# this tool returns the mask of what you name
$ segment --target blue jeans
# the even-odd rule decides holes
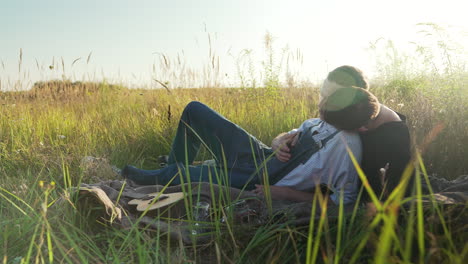
[[[185,108],[180,119],[175,137],[172,144],[167,167],[155,170],[143,170],[128,165],[122,169],[123,176],[139,184],[148,185],[156,184],[161,185],[175,185],[188,182],[209,182],[231,186],[237,188],[253,189],[254,185],[262,182],[262,174],[259,169],[264,162],[274,156],[271,148],[267,146],[241,128],[207,106],[199,102],[191,102]],[[206,146],[212,154],[217,166],[200,165],[196,166],[191,165],[195,159],[202,145]]]

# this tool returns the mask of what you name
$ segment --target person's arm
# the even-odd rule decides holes
[[[271,146],[272,150],[276,152],[276,158],[283,162],[288,162],[291,157],[291,153],[290,155],[291,148],[295,146],[298,141],[300,133],[307,127],[311,125],[319,119],[310,119],[303,122],[300,127],[296,129],[292,129],[291,131],[284,133],[280,134],[272,140]]]
[[[272,140],[271,147],[276,153],[276,155],[277,159],[283,162],[287,162],[291,157],[290,150],[291,152],[291,147],[294,147],[297,141],[299,132],[295,131],[296,132],[288,133],[282,133]]]
[[[351,203],[356,200],[358,191],[359,177],[356,169],[350,157],[348,150],[352,153],[358,163],[360,163],[362,156],[362,151],[361,142],[359,137],[348,132],[343,131],[337,141],[333,145],[329,146],[332,150],[327,160],[326,167],[326,175],[330,175],[331,181],[329,187],[333,192],[330,196],[330,198],[335,204],[339,204],[342,196],[343,202],[345,204]]]
[[[278,200],[286,200],[300,202],[308,202],[314,200],[315,192],[308,192],[296,190],[290,187],[282,186],[277,186],[271,185],[269,189],[272,198]],[[265,187],[264,185],[257,185],[253,192],[260,196],[263,196]],[[327,195],[328,203],[332,202]]]
[[[357,196],[357,191],[359,179],[355,168],[350,158],[346,147],[348,146],[358,162],[360,162],[361,156],[361,143],[358,135],[353,133],[343,132],[338,134],[308,160],[296,174],[294,172],[289,175],[289,179],[282,179],[275,186],[286,186],[295,190],[309,191],[313,191],[318,181],[326,185],[333,192],[330,197],[334,204],[339,204],[341,195],[343,195],[343,203],[347,204],[354,202]],[[280,193],[275,197],[286,197],[296,200],[302,198],[304,194],[297,193],[291,194],[285,194],[290,196],[285,196]],[[301,196],[298,199],[297,194]]]

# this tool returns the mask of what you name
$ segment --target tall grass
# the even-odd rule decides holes
[[[173,262],[202,261],[205,257],[213,261],[242,263],[291,262],[318,262],[331,263],[376,261],[381,263],[402,261],[419,262],[445,260],[449,263],[462,263],[466,256],[466,234],[457,223],[447,218],[444,207],[433,213],[422,212],[418,204],[406,213],[401,207],[403,200],[398,196],[382,210],[377,207],[378,215],[368,221],[363,211],[356,211],[354,218],[342,215],[337,222],[322,215],[309,228],[273,224],[259,228],[247,235],[239,230],[240,226],[216,227],[213,242],[207,246],[186,247],[172,242],[164,235],[156,239],[136,227],[129,230],[118,230],[85,221],[90,218],[72,207],[64,211],[61,205],[51,203],[67,192],[69,186],[75,186],[82,182],[92,182],[98,180],[84,173],[80,167],[81,158],[88,155],[104,157],[119,166],[129,163],[146,168],[157,167],[157,155],[167,154],[182,108],[193,99],[203,101],[245,128],[264,142],[269,142],[276,134],[297,126],[306,118],[316,116],[316,95],[312,89],[279,89],[280,96],[272,100],[262,89],[203,89],[150,90],[106,89],[103,83],[102,88],[88,94],[59,99],[51,97],[29,98],[28,93],[3,94],[1,126],[1,205],[2,253],[7,263],[19,257],[24,261],[55,262]],[[454,175],[467,170],[456,151],[447,153],[451,159],[459,160],[459,164],[445,175]],[[423,134],[426,130],[421,131],[410,121],[413,135]],[[424,160],[438,159],[430,152],[424,152]],[[396,98],[397,102],[404,102],[409,109],[411,102]],[[428,216],[438,220],[426,224]],[[98,175],[102,180],[114,176]],[[418,113],[415,106],[414,110],[422,119],[425,113]],[[429,147],[439,144],[436,139]],[[452,144],[448,138],[443,144]],[[451,129],[464,129],[459,125]],[[433,123],[423,119],[418,122]],[[217,218],[223,214],[220,208]]]
[[[422,144],[422,140],[437,124],[446,127],[423,154],[426,165],[431,172],[445,178],[453,178],[461,174],[466,174],[467,170],[462,160],[468,157],[466,148],[460,147],[467,143],[466,133],[462,132],[468,127],[468,111],[466,107],[468,100],[468,74],[465,48],[459,46],[457,42],[452,40],[451,36],[445,28],[431,23],[418,23],[419,34],[423,35],[422,43],[411,43],[415,50],[411,53],[400,51],[393,41],[381,39],[370,47],[377,59],[376,67],[378,74],[371,82],[371,90],[384,103],[407,116],[412,134],[417,144]]]

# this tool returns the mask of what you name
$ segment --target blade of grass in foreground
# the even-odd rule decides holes
[[[356,261],[358,256],[357,253],[361,251],[367,241],[369,237],[371,232],[380,221],[380,220],[384,220],[384,225],[383,230],[380,237],[375,258],[375,263],[383,263],[387,260],[385,258],[391,247],[391,239],[395,236],[394,231],[394,226],[396,219],[396,215],[398,206],[392,203],[392,207],[387,207],[385,203],[383,206],[372,189],[367,179],[354,156],[354,155],[347,145],[346,147],[351,160],[356,168],[358,175],[364,187],[368,193],[370,198],[378,213],[371,224],[368,229],[368,233],[365,235],[365,239],[359,244],[358,249],[352,257],[351,262]],[[390,216],[382,215],[382,214],[386,208],[390,208]],[[401,187],[400,190],[401,193]]]
[[[255,233],[253,237],[249,242],[239,257],[238,263],[246,263],[248,258],[249,254],[262,248],[264,250],[261,252],[256,252],[255,255],[260,256],[264,255],[258,253],[265,253],[266,250],[269,250],[272,243],[275,239],[277,234],[276,229],[272,229],[273,224],[272,226],[263,226],[258,228]]]
[[[316,192],[313,199],[312,204],[311,212],[311,216],[309,224],[308,237],[307,243],[306,258],[306,263],[313,263],[312,260],[313,259],[312,254],[312,250],[314,241],[313,237],[313,233],[315,225],[315,217],[317,210],[317,206],[318,200],[317,196],[318,196],[317,192]]]
[[[340,199],[338,219],[337,228],[336,251],[335,249],[334,263],[337,264],[339,263],[341,252],[341,247],[343,227],[344,213],[343,196],[343,192],[340,192]]]
[[[413,240],[414,228],[413,228],[415,220],[415,203],[411,203],[409,211],[409,216],[406,223],[405,244],[405,248],[403,254],[403,259],[405,263],[410,263],[412,251],[413,251],[412,244],[413,244]],[[417,173],[415,176],[418,177]]]
[[[352,162],[354,166],[363,185],[377,210],[378,211],[382,211],[382,205],[377,196],[370,185],[368,180],[356,159],[350,148],[346,144],[346,148]]]
[[[49,223],[48,220],[45,224],[46,232],[47,245],[47,249],[49,258],[49,263],[53,263],[54,257],[52,240],[51,235],[51,228]]]
[[[35,241],[39,227],[37,224],[34,230],[32,238],[31,236],[30,244],[28,248],[27,255],[26,253],[25,259],[23,263],[30,263],[30,259],[32,256],[33,250],[34,244],[35,246]]]
[[[320,244],[320,240],[325,222],[328,221],[327,214],[328,198],[324,197],[317,189],[316,191],[317,195],[319,204],[320,204],[320,216],[317,231],[315,238],[315,243],[312,252],[311,258],[307,260],[309,264],[310,263],[315,263],[317,258],[319,248]],[[312,215],[311,214],[311,218],[316,216]],[[320,188],[318,187],[318,185],[316,189]]]
[[[450,246],[450,250],[455,251],[456,253],[456,248],[454,243],[453,241],[452,234],[449,230],[446,223],[441,209],[438,203],[431,196],[431,199],[432,205],[438,216],[444,232],[444,234],[448,241]],[[422,159],[422,157],[418,151],[416,157],[417,158],[419,166],[425,178],[428,187],[429,187],[430,193],[432,196],[433,192],[432,187],[431,187],[426,168]]]
[[[19,202],[23,204],[29,209],[30,209],[30,212],[34,215],[36,214],[34,209],[27,203],[22,199],[16,195],[8,191],[1,187],[0,186],[0,191],[2,191],[19,201]],[[19,210],[22,214],[29,217],[30,218],[31,216],[12,200],[0,192],[0,196],[4,198],[9,203],[14,207]]]
[[[414,165],[414,161],[411,161],[405,169],[403,173],[402,177],[398,186],[394,189],[385,202],[383,206],[384,211],[382,211],[384,224],[379,238],[377,250],[374,260],[375,263],[385,263],[388,261],[388,257],[392,248],[392,244],[395,243],[395,247],[401,248],[395,232],[395,228],[402,200],[405,194],[407,186],[413,173]]]
[[[425,251],[424,238],[424,217],[422,203],[422,195],[421,180],[419,176],[420,174],[418,166],[416,169],[415,185],[416,183],[416,196],[417,218],[417,232],[418,236],[417,237],[419,253],[419,262],[422,263],[424,262]]]

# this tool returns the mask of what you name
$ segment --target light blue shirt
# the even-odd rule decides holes
[[[343,199],[344,205],[355,201],[357,197],[359,180],[357,172],[353,164],[346,148],[347,145],[359,164],[361,160],[362,154],[362,149],[360,137],[356,132],[344,131],[340,131],[307,161],[294,169],[274,185],[279,186],[285,186],[302,191],[311,191],[315,190],[316,185],[325,184],[334,193],[329,196],[335,204],[339,204],[341,191],[343,194]],[[320,119],[316,118],[307,120],[298,128],[289,132],[300,132],[312,126],[313,137],[316,142],[321,141],[336,131],[336,128]]]

